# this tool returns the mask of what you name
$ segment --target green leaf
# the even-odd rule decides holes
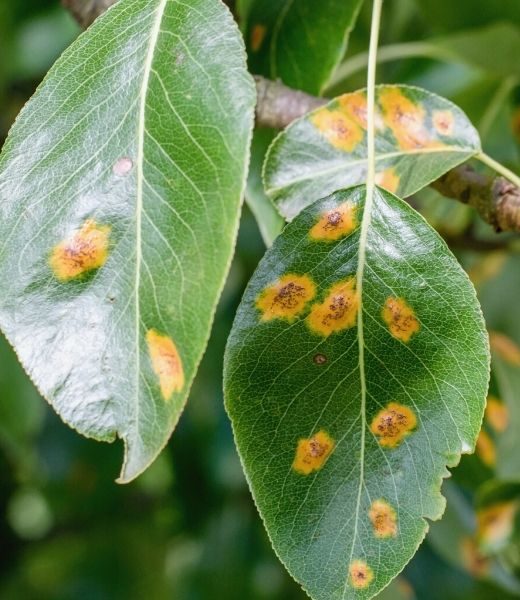
[[[257,222],[266,247],[270,247],[283,228],[285,222],[278,212],[270,199],[265,193],[262,178],[262,167],[266,152],[275,135],[273,130],[265,129],[255,129],[251,149],[251,158],[249,171],[245,194],[245,199]]]
[[[0,279],[0,323],[34,382],[70,426],[87,436],[108,442],[121,437],[125,444],[125,459],[120,481],[127,482],[144,470],[163,448],[180,415],[209,334],[215,306],[227,272],[235,241],[253,120],[254,86],[247,72],[240,35],[227,9],[217,0],[122,0],[101,17],[58,61],[13,128],[0,160]]]
[[[246,38],[252,71],[276,79],[281,79],[285,84],[313,94],[319,94],[327,84],[333,72],[345,53],[348,36],[354,25],[363,0],[324,0],[318,4],[312,0],[285,0],[277,2],[270,0],[255,0],[254,5],[248,6],[247,17]]]
[[[365,182],[367,161],[366,130],[366,95],[364,90],[338,97],[290,125],[273,143],[266,158],[264,178],[267,193],[275,201],[282,215],[290,219],[315,200],[343,187]],[[402,197],[409,196],[430,183],[450,169],[480,152],[480,141],[475,129],[461,110],[450,102],[436,95],[421,89],[407,86],[378,86],[376,90],[378,113],[376,120],[376,169],[379,184]]]
[[[480,428],[488,380],[489,356],[486,332],[473,287],[443,241],[411,207],[384,190],[376,187],[372,212],[367,228],[360,227],[368,187],[358,186],[316,202],[287,226],[263,259],[245,293],[228,342],[225,363],[226,403],[247,477],[275,549],[291,573],[315,599],[371,598],[397,575],[416,550],[427,530],[425,518],[438,519],[445,508],[439,485],[463,452],[471,452]]]

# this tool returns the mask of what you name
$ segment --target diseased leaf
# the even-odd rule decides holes
[[[364,238],[361,232],[367,186],[343,190],[313,204],[284,229],[260,264],[245,293],[228,342],[225,365],[226,404],[233,423],[236,440],[252,491],[276,551],[291,573],[315,599],[371,598],[388,583],[413,555],[427,531],[425,518],[438,519],[445,508],[439,485],[463,452],[471,452],[480,428],[488,381],[489,353],[483,320],[471,283],[438,235],[413,209],[383,189],[376,187],[372,212]]]
[[[240,35],[227,9],[217,0],[122,0],[101,17],[60,59],[15,124],[0,160],[0,277],[0,323],[34,382],[68,424],[87,436],[110,442],[119,436],[125,443],[125,461],[120,481],[129,481],[145,469],[165,444],[178,419],[209,334],[210,324],[234,246],[253,118],[254,88],[247,71]]]
[[[274,200],[283,216],[293,218],[300,210],[314,201],[338,189],[364,182],[367,174],[366,117],[367,104],[365,90],[338,97],[290,125],[273,143],[267,155],[264,170],[264,180],[267,193]],[[376,161],[377,183],[402,197],[409,196],[433,181],[450,169],[480,152],[480,141],[475,129],[461,110],[450,102],[434,94],[415,87],[382,85],[377,87],[376,96],[378,111],[376,118]]]
[[[313,94],[319,94],[327,84],[334,70],[344,55],[349,34],[353,27],[363,0],[324,0],[318,4],[312,0],[285,0],[277,2],[270,0],[255,0],[247,8],[247,25],[245,33],[252,71],[276,79],[281,79],[285,84]]]

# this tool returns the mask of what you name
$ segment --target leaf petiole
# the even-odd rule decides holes
[[[475,158],[492,169],[515,185],[520,188],[520,177],[514,173],[506,167],[483,152],[476,154]]]

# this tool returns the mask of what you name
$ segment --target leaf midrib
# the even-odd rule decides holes
[[[347,170],[351,167],[362,164],[367,163],[367,157],[350,161],[334,167],[317,171],[308,176],[296,178],[284,183],[283,185],[274,187],[266,187],[266,191],[268,195],[272,195],[291,186],[320,177],[342,171]],[[434,154],[455,153],[476,155],[479,152],[475,148],[453,147],[442,148],[423,149],[415,151],[406,152],[402,151],[394,152],[383,154],[378,154],[376,158],[376,163],[388,159],[399,157],[406,157],[421,154]],[[266,158],[266,165],[268,162],[268,158]]]
[[[155,52],[161,29],[162,22],[168,0],[159,0],[154,23],[150,35],[150,40],[145,60],[143,74],[143,80],[140,92],[140,100],[138,124],[137,171],[136,212],[136,252],[135,289],[135,372],[135,388],[134,403],[135,425],[137,432],[139,431],[139,383],[141,375],[140,356],[141,339],[140,334],[141,323],[140,302],[140,292],[142,257],[142,227],[144,176],[144,147],[146,128],[146,111],[150,80],[155,56]],[[125,451],[125,460],[122,472],[122,478],[126,469],[127,457]]]

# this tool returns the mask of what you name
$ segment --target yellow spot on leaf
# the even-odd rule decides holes
[[[462,538],[461,544],[461,548],[462,561],[464,566],[470,574],[478,578],[483,576],[489,571],[489,561],[479,550],[476,541],[470,537]]]
[[[171,338],[152,329],[147,332],[146,338],[152,366],[154,373],[158,376],[162,396],[166,402],[170,400],[174,392],[178,392],[182,391],[185,381],[182,362],[176,346]]]
[[[349,202],[345,202],[339,206],[324,213],[316,224],[310,229],[310,238],[323,241],[334,241],[342,237],[350,234],[357,226],[356,211],[356,207]]]
[[[311,117],[312,122],[329,142],[331,144],[340,150],[351,152],[363,139],[364,133],[361,127],[351,118],[340,110],[326,108],[322,108],[315,112]]]
[[[299,439],[297,447],[296,454],[293,463],[293,469],[297,472],[304,475],[308,475],[313,472],[321,469],[332,452],[334,448],[335,444],[333,440],[325,431],[321,430],[310,438]]]
[[[80,229],[74,232],[71,236],[60,243],[53,249],[49,261],[50,266],[57,278],[62,281],[67,281],[81,276],[91,271],[98,269],[104,265],[108,257],[110,226],[101,226],[92,220],[87,220]]]
[[[369,512],[369,518],[373,527],[375,536],[379,538],[384,538],[395,537],[397,534],[397,516],[395,510],[391,507],[389,503],[382,499],[374,501],[371,505]]]
[[[453,134],[455,119],[452,111],[448,110],[437,110],[433,112],[432,119],[434,127],[438,134],[445,136],[450,136]]]
[[[312,331],[320,335],[326,336],[352,327],[356,324],[356,320],[359,302],[357,293],[355,289],[356,282],[354,276],[332,286],[327,296],[323,302],[314,304],[307,319],[307,324]]]
[[[520,349],[513,340],[502,334],[495,332],[490,332],[490,341],[491,349],[495,352],[502,358],[511,364],[516,366],[520,366]]]
[[[386,408],[379,411],[372,421],[370,428],[373,434],[379,438],[378,440],[382,447],[396,448],[408,434],[416,428],[417,420],[415,415],[410,408],[392,401]]]
[[[389,168],[385,170],[376,174],[376,184],[384,188],[393,193],[395,193],[399,187],[400,177],[396,173],[394,168]]]
[[[420,329],[420,325],[414,311],[403,298],[390,297],[386,301],[382,313],[382,318],[387,325],[392,336],[400,340],[405,343],[409,341],[413,334],[417,333]]]
[[[367,126],[367,100],[365,92],[355,92],[342,95],[337,99],[341,110],[365,130]],[[383,130],[385,126],[381,113],[376,109],[375,118],[375,125],[377,130]]]
[[[263,44],[266,34],[267,30],[265,26],[260,24],[252,26],[250,41],[250,47],[253,52],[258,52]]]
[[[507,406],[499,399],[493,396],[488,396],[485,413],[485,417],[487,421],[495,431],[502,432],[506,430],[509,422],[509,412]]]
[[[362,92],[357,92],[353,93],[345,94],[337,99],[341,108],[349,117],[355,121],[365,130],[367,126],[367,100],[366,95]]]
[[[266,321],[278,318],[292,321],[304,310],[307,303],[313,299],[316,293],[316,287],[310,277],[303,275],[288,274],[283,276],[273,284],[269,286],[260,293],[256,301],[256,306],[262,313],[262,320]]]
[[[364,560],[355,560],[350,564],[349,571],[349,578],[351,583],[354,588],[359,589],[367,588],[374,579],[374,575],[372,570]]]
[[[431,140],[427,130],[424,125],[425,117],[425,111],[421,104],[416,104],[408,98],[396,87],[386,87],[380,91],[378,99],[383,111],[383,117],[384,121],[391,129],[400,147],[405,150],[421,149],[431,145]]]
[[[491,438],[485,430],[481,430],[477,440],[476,447],[476,452],[484,464],[489,467],[493,467],[496,463],[496,450],[495,445]]]
[[[519,505],[517,501],[507,501],[496,503],[488,507],[477,511],[477,536],[480,543],[489,548],[499,548],[509,541],[514,530],[514,524]]]

